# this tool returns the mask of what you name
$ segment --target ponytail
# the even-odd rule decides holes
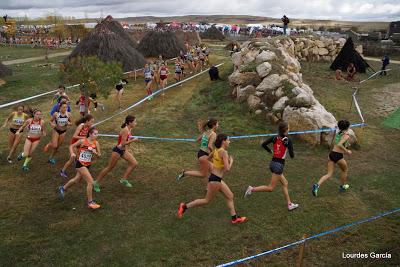
[[[121,125],[121,128],[124,128],[136,119],[135,116],[129,115],[125,118],[125,122]]]
[[[207,127],[208,129],[212,129],[218,122],[217,119],[213,118],[211,118],[207,120],[199,120],[197,123],[198,128],[200,132],[202,132],[206,131]]]

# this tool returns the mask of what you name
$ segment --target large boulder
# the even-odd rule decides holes
[[[282,47],[281,46],[278,50],[283,60],[284,66],[289,71],[298,73],[300,71],[301,67],[300,62],[295,58],[289,55],[289,53],[285,51],[286,50]]]
[[[242,56],[240,52],[237,52],[233,54],[232,57],[232,61],[235,67],[238,68],[243,64]]]
[[[234,71],[228,78],[229,82],[232,87],[234,87],[238,85],[244,87],[246,87],[247,85],[251,85],[258,86],[256,85],[260,84],[261,80],[257,73],[255,72],[246,72],[242,73],[238,71]]]
[[[272,69],[272,67],[270,63],[266,62],[263,63],[257,66],[256,70],[260,78],[264,78],[265,77],[269,74]]]
[[[268,51],[262,51],[256,58],[256,62],[259,63],[265,62],[268,61],[273,61],[277,59],[277,57],[275,53],[271,51],[267,50]]]
[[[247,100],[247,104],[248,104],[250,110],[254,111],[258,109],[259,108],[261,103],[261,99],[259,97],[252,95],[250,95]]]
[[[311,95],[305,92],[302,92],[295,97],[291,99],[290,99],[289,103],[292,107],[296,107],[299,108],[304,107],[308,108],[312,106],[317,103],[317,102],[313,95]]]
[[[256,88],[257,91],[261,91],[264,92],[274,90],[278,88],[282,83],[286,76],[284,77],[283,75],[281,76],[277,74],[272,74],[263,79],[263,80]]]
[[[242,87],[238,86],[237,89],[236,95],[238,100],[241,102],[243,102],[247,100],[250,95],[254,95],[256,91],[255,87],[253,85],[249,85],[245,87]]]
[[[319,48],[318,50],[318,54],[322,56],[328,55],[329,53],[328,49],[324,48]]]
[[[278,112],[278,111],[280,112],[284,110],[287,105],[287,103],[289,100],[290,99],[286,96],[282,97],[273,105],[272,109],[274,112]]]
[[[283,114],[283,120],[289,123],[291,131],[317,130],[323,128],[333,128],[337,125],[337,121],[331,113],[327,112],[325,108],[319,103],[309,108],[299,108],[288,106],[284,109]],[[304,140],[310,143],[315,145],[324,144],[328,144],[332,138],[332,134],[320,133],[311,133],[309,134],[300,134],[299,137]]]

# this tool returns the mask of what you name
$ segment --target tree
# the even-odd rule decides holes
[[[86,101],[85,104],[85,114],[88,110],[88,100],[90,94],[95,93],[106,98],[110,95],[111,90],[121,79],[123,72],[121,64],[117,62],[105,63],[95,56],[88,57],[77,57],[72,59],[60,69],[60,75],[61,81],[65,84],[80,84],[80,88],[84,91]]]

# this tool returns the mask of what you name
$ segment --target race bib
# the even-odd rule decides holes
[[[35,135],[39,135],[41,131],[41,125],[31,125],[30,128],[30,133]]]
[[[57,123],[59,126],[63,126],[62,127],[67,125],[68,123],[68,118],[59,118],[57,119]]]
[[[13,120],[13,123],[16,125],[21,126],[24,122],[24,120],[20,118],[17,118]]]
[[[79,157],[79,161],[86,162],[91,162],[92,160],[93,153],[91,151],[87,150],[83,150],[83,152],[82,150]]]

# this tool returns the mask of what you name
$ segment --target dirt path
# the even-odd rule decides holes
[[[38,57],[34,57],[19,59],[7,61],[5,61],[1,62],[5,65],[10,65],[27,63],[29,62],[41,60],[45,60],[45,56],[40,56]],[[69,55],[72,52],[68,51],[66,52],[62,52],[50,54],[49,53],[48,58],[51,58],[65,56]]]
[[[373,97],[376,99],[375,103],[377,107],[376,109],[376,113],[385,117],[390,114],[396,110],[400,107],[400,91],[398,90],[400,87],[400,83],[394,83],[396,84],[391,84],[383,88],[380,88],[379,91],[377,90],[373,93]]]

